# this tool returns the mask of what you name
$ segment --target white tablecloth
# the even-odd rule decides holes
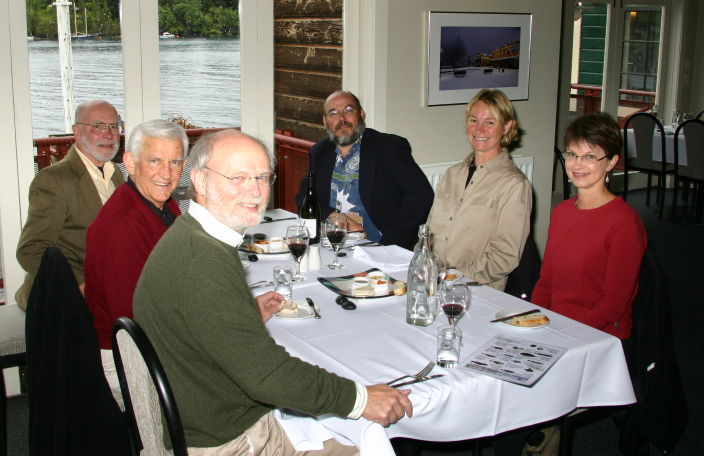
[[[666,127],[665,148],[666,146],[666,161],[669,163],[674,163],[674,133],[671,127]],[[661,159],[661,136],[660,132],[656,130],[654,133],[653,138],[652,159],[659,162]],[[680,134],[678,142],[678,157],[679,165],[687,166],[687,156],[684,135]],[[629,129],[627,132],[627,137],[629,156],[632,157],[636,156],[636,147],[635,138],[633,130]]]
[[[516,428],[557,418],[578,407],[629,404],[635,400],[620,342],[616,338],[550,311],[543,312],[551,318],[550,326],[539,329],[518,329],[498,323],[488,323],[498,311],[505,309],[527,310],[536,306],[487,287],[471,287],[473,298],[467,313],[458,323],[464,333],[461,357],[465,358],[497,334],[503,334],[568,348],[567,352],[537,384],[529,388],[501,381],[460,368],[450,369],[435,368],[432,373],[444,373],[445,377],[411,386],[414,414],[385,429],[387,437],[406,437],[436,441],[453,441],[493,435]],[[443,314],[429,327],[411,326],[405,322],[405,296],[362,300],[356,300],[357,310],[345,311],[334,302],[336,294],[319,284],[315,278],[319,276],[338,276],[360,272],[374,266],[349,256],[340,260],[347,267],[341,271],[332,271],[324,267],[331,261],[331,254],[323,248],[323,269],[307,272],[308,280],[295,284],[293,299],[312,298],[320,309],[323,319],[294,320],[273,318],[266,324],[272,336],[293,355],[340,375],[368,385],[384,382],[404,374],[415,373],[429,361],[435,360],[437,325],[447,323]],[[365,420],[346,420],[334,417],[322,417],[316,422],[356,443],[364,454],[384,454],[373,450],[381,426],[372,426]],[[270,279],[273,262],[263,258],[248,268],[248,280]],[[392,277],[406,281],[405,270],[389,271]],[[382,252],[381,247],[367,247],[366,254],[373,258],[375,250]],[[275,263],[293,261],[283,256]],[[256,295],[271,288],[256,289]]]

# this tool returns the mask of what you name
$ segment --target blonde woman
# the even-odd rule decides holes
[[[465,120],[467,139],[472,149],[463,161],[449,168],[438,184],[428,222],[433,236],[433,251],[448,265],[458,269],[467,277],[500,290],[505,288],[507,277],[517,266],[530,229],[530,217],[532,205],[532,192],[530,182],[511,160],[507,148],[518,137],[518,123],[511,103],[502,91],[483,89],[467,104]]]

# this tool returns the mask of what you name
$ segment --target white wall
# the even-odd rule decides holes
[[[510,0],[477,0],[470,2],[458,0],[433,1],[411,0],[364,0],[363,7],[378,12],[388,7],[388,14],[376,15],[376,31],[359,37],[358,47],[345,40],[345,52],[366,54],[383,55],[387,58],[385,67],[376,58],[366,74],[387,74],[384,82],[374,78],[357,78],[351,85],[343,74],[345,88],[361,93],[362,102],[374,121],[370,126],[404,136],[410,141],[416,161],[421,164],[460,160],[470,151],[464,131],[464,105],[425,107],[427,43],[427,11],[527,13],[533,14],[529,100],[514,102],[524,134],[521,147],[513,153],[534,156],[534,172],[533,181],[536,198],[534,230],[538,244],[544,246],[550,210],[553,145],[555,134],[562,1],[558,0],[528,0],[517,2]],[[374,93],[377,105],[380,97],[385,97],[385,112],[376,112],[363,93]],[[378,23],[379,16],[387,18],[386,23]],[[345,75],[350,74],[350,69],[345,69]],[[383,39],[378,40],[381,29]],[[357,1],[347,0],[356,5]]]

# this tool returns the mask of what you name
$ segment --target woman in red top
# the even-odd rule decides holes
[[[532,302],[623,339],[630,339],[632,325],[631,316],[632,303],[637,293],[639,270],[647,242],[645,229],[639,215],[619,197],[610,192],[606,185],[609,172],[616,166],[622,146],[621,134],[616,123],[607,113],[581,116],[568,126],[564,138],[565,149],[563,153],[567,175],[577,189],[577,197],[561,202],[552,212],[544,260],[538,281],[532,295]]]

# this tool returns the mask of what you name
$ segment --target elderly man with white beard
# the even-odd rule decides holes
[[[245,229],[258,224],[267,204],[271,185],[275,179],[272,157],[258,140],[235,130],[224,130],[204,137],[194,146],[189,157],[192,201],[187,214],[180,216],[158,243],[146,263],[135,292],[133,307],[135,318],[149,336],[166,371],[181,413],[189,455],[299,455],[272,414],[273,407],[289,408],[314,415],[331,413],[352,419],[363,417],[386,426],[413,412],[407,390],[397,390],[384,385],[363,386],[292,357],[269,336],[264,323],[281,308],[282,297],[272,291],[254,298],[249,290],[237,251]],[[314,455],[358,455],[357,448],[342,445],[331,439],[324,443],[324,450],[304,453]]]

